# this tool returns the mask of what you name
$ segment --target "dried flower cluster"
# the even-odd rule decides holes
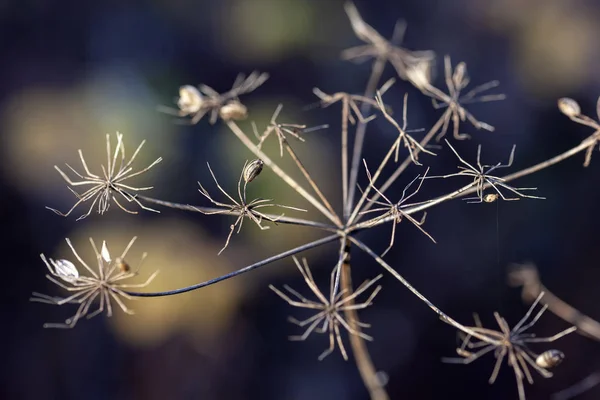
[[[424,228],[427,211],[441,203],[462,198],[481,207],[500,199],[508,201],[521,199],[540,200],[545,197],[530,194],[535,188],[511,186],[510,182],[548,167],[585,151],[585,166],[589,165],[593,150],[600,140],[600,122],[583,115],[580,106],[572,99],[563,98],[558,101],[559,110],[572,120],[595,130],[580,145],[550,159],[509,175],[499,174],[512,166],[515,150],[513,146],[507,163],[482,164],[481,145],[477,147],[476,165],[466,162],[446,139],[447,146],[460,162],[459,171],[430,176],[428,164],[434,154],[428,148],[432,139],[442,140],[452,123],[454,140],[469,139],[470,135],[460,132],[461,123],[468,121],[477,130],[493,131],[492,126],[477,119],[465,106],[505,99],[503,94],[483,94],[500,84],[492,80],[463,93],[470,83],[466,63],[460,62],[453,67],[448,56],[444,57],[444,75],[447,92],[437,88],[431,78],[435,54],[430,51],[411,51],[398,46],[405,26],[398,23],[393,38],[388,41],[362,19],[355,6],[347,1],[345,8],[353,31],[364,44],[344,51],[341,56],[347,60],[372,62],[371,76],[364,94],[353,94],[341,91],[331,94],[313,88],[322,108],[341,103],[340,152],[342,205],[335,208],[293,149],[308,140],[304,133],[327,128],[327,123],[310,129],[304,123],[284,123],[277,121],[283,105],[277,107],[268,125],[262,132],[252,122],[253,138],[236,122],[248,118],[249,111],[239,98],[256,90],[268,79],[268,74],[254,72],[246,78],[240,74],[228,92],[219,93],[207,85],[180,86],[176,109],[160,107],[161,111],[187,119],[192,124],[198,124],[206,114],[211,125],[220,121],[254,156],[254,161],[244,161],[237,184],[237,196],[229,194],[218,181],[208,162],[208,169],[219,192],[220,200],[198,182],[204,205],[179,204],[137,194],[152,187],[132,187],[126,180],[146,172],[162,160],[157,159],[146,168],[134,172],[132,165],[144,143],[140,144],[127,162],[122,137],[118,132],[114,151],[106,135],[107,165],[102,167],[102,174],[91,173],[80,149],[79,154],[85,173],[81,174],[67,164],[78,179],[73,180],[59,168],[55,167],[68,185],[89,187],[83,194],[70,189],[78,197],[75,205],[66,214],[53,209],[58,215],[67,216],[82,203],[91,202],[89,210],[78,219],[88,217],[96,206],[99,214],[105,213],[112,202],[127,213],[137,213],[124,207],[121,198],[146,210],[155,211],[142,203],[211,215],[230,216],[232,223],[220,254],[228,247],[234,232],[240,232],[245,219],[251,220],[262,231],[282,223],[323,231],[328,235],[207,281],[164,292],[132,292],[130,288],[145,287],[156,275],[141,284],[121,283],[138,275],[125,260],[134,238],[119,257],[113,258],[104,242],[99,250],[90,238],[97,262],[97,271],[84,262],[67,239],[76,261],[83,266],[87,274],[67,259],[42,258],[49,272],[46,278],[68,292],[64,298],[34,293],[32,300],[57,305],[78,304],[77,312],[63,323],[44,325],[50,327],[72,328],[83,316],[92,317],[105,311],[110,317],[113,300],[125,313],[132,313],[122,299],[175,295],[205,287],[291,256],[310,292],[308,296],[284,284],[284,290],[268,286],[290,306],[313,311],[313,315],[303,320],[289,319],[303,329],[303,333],[290,339],[303,341],[323,333],[328,338],[329,346],[319,357],[320,361],[338,348],[344,360],[349,358],[344,338],[348,340],[363,381],[372,399],[388,399],[387,393],[364,342],[373,338],[362,331],[370,326],[359,319],[357,311],[363,312],[371,306],[382,286],[375,286],[382,274],[353,289],[352,270],[361,267],[351,263],[350,252],[353,248],[366,254],[438,315],[441,320],[459,330],[464,340],[456,352],[460,357],[444,361],[467,364],[492,350],[497,360],[489,382],[495,381],[504,358],[514,371],[519,399],[525,399],[523,379],[533,383],[530,367],[546,378],[552,375],[549,369],[557,366],[566,357],[558,348],[536,353],[529,349],[531,343],[551,342],[574,331],[573,326],[554,336],[539,338],[529,332],[545,311],[546,305],[529,321],[534,308],[542,299],[542,293],[520,322],[511,329],[504,318],[494,313],[500,330],[485,329],[477,318],[474,326],[464,325],[443,312],[414,287],[384,258],[396,242],[397,225],[407,220],[432,242],[437,242]],[[383,95],[391,90],[395,78],[403,79],[432,100],[434,108],[445,110],[436,123],[422,134],[420,130],[408,130],[408,110],[406,95],[400,123],[390,107],[384,104]],[[306,212],[303,208],[278,204],[261,196],[248,201],[246,187],[266,173],[274,174],[327,221],[266,213],[267,207]],[[320,290],[304,258],[300,263],[296,254],[333,242],[340,244],[326,293]],[[392,132],[393,141],[385,154],[371,171],[363,154],[364,138],[377,135],[374,131],[365,132],[374,118],[381,118],[381,127]],[[357,233],[391,223],[391,238],[381,256],[359,239]],[[301,173],[303,181],[298,181],[263,150],[263,145],[270,136],[277,136],[280,158],[284,157],[284,149]],[[457,186],[452,191],[435,198],[422,198],[421,186],[435,182],[434,178],[452,178],[466,176],[469,182],[453,179]],[[404,189],[399,199],[387,191],[408,167],[421,169]],[[381,84],[387,62],[392,66],[396,76]],[[94,312],[89,311],[97,301],[100,305]],[[357,201],[354,196],[357,187],[361,194]],[[357,302],[363,294],[367,300]],[[600,98],[597,111],[600,119]]]

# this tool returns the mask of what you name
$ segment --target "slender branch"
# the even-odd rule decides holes
[[[447,109],[420,142],[421,147],[425,148],[429,142],[436,134],[443,125],[445,120],[450,113],[450,109]],[[404,171],[412,162],[410,156],[407,156],[403,162],[396,170],[386,181],[380,188],[380,192],[384,193]],[[358,212],[368,211],[380,197],[378,193],[375,193],[365,207],[361,211],[359,206],[357,206],[356,214],[360,215]],[[416,147],[413,151],[414,156],[417,157],[420,152],[419,147]],[[360,220],[360,216],[359,216],[357,221]],[[362,203],[358,204],[362,206]]]
[[[358,121],[356,131],[353,150],[352,162],[348,187],[349,194],[345,205],[344,206],[344,215],[349,215],[353,204],[361,157],[365,134],[366,132],[366,122],[362,121]],[[370,77],[363,97],[369,98],[373,97],[377,88],[383,72],[386,63],[386,59],[382,57],[378,57],[373,63]],[[363,102],[360,110],[362,115],[366,115],[371,110],[371,104],[367,102]]]
[[[242,212],[238,211],[233,211],[227,208],[207,207],[190,205],[160,200],[141,195],[137,195],[137,198],[146,202],[164,206],[164,207],[183,210],[192,212],[211,213],[217,212],[221,215],[239,216]],[[338,227],[328,224],[314,221],[291,217],[282,216],[281,214],[275,214],[261,213],[276,223],[290,224],[311,227],[331,232],[340,232]]]
[[[399,146],[403,136],[399,136],[394,143],[380,164],[380,165],[372,177],[371,182],[364,191],[359,201],[353,210],[352,214],[349,219],[348,224],[349,226],[358,218],[359,212],[368,210],[380,196],[379,193],[375,193],[364,208],[361,210],[362,205],[367,199],[368,194],[383,170],[385,166],[395,151],[397,145]],[[379,190],[384,194],[389,187],[407,167],[408,165],[412,163],[410,156],[407,157],[394,173]],[[425,147],[428,143],[435,135],[443,123],[444,114],[430,130],[420,143],[421,147]],[[414,157],[417,157],[420,152],[419,146],[414,148],[413,153]]]
[[[371,400],[386,400],[390,398],[382,385],[369,353],[364,339],[360,336],[351,334],[349,338],[356,364],[364,384],[369,392]],[[344,238],[345,245],[343,249],[341,268],[341,286],[344,294],[343,297],[346,298],[352,295],[353,291],[351,275],[350,252],[350,242],[348,238]],[[354,298],[346,303],[349,307],[346,307],[344,312],[347,320],[351,327],[356,330],[360,330],[358,315],[356,309],[348,309],[355,304]]]
[[[491,338],[490,337],[477,332],[469,327],[462,325],[443,312],[418,291],[401,275],[375,253],[371,249],[358,239],[354,237],[349,237],[349,239],[361,249],[372,257],[372,258],[397,279],[415,295],[421,300],[439,316],[441,320],[470,335],[487,343],[500,346],[502,342]]]
[[[579,144],[579,145],[567,151],[547,160],[525,169],[506,176],[502,178],[504,181],[508,182],[513,180],[533,173],[544,169],[558,163],[579,153],[587,149],[595,144],[596,140],[594,136],[590,136]]]
[[[322,202],[332,215],[335,217],[336,221],[334,221],[338,226],[342,225],[341,221],[336,213],[327,199],[323,194],[316,183],[306,169],[287,140],[285,138],[282,139],[286,149],[302,173],[317,195],[318,195]]]
[[[596,143],[596,140],[592,135],[575,147],[565,152],[533,166],[506,176],[499,178],[503,183],[507,183],[511,181],[531,174],[547,168],[588,149]],[[413,214],[430,208],[445,201],[455,198],[464,196],[473,193],[477,191],[477,185],[471,183],[449,194],[427,201],[406,209],[404,212],[408,214]],[[364,222],[347,228],[347,232],[352,231],[356,228],[361,227],[367,222]],[[379,220],[379,224],[391,221],[391,217]],[[482,186],[484,190],[492,186],[488,182]]]
[[[129,295],[136,297],[157,297],[175,295],[188,292],[208,286],[237,276],[269,264],[276,261],[301,252],[338,240],[340,236],[336,234],[337,235],[331,235],[326,237],[303,245],[262,260],[238,270],[201,283],[186,287],[168,291],[147,293],[131,292],[124,292]]]
[[[585,315],[549,291],[540,281],[537,268],[531,264],[517,266],[510,272],[509,277],[511,285],[516,286],[522,286],[522,297],[524,301],[531,303],[536,299],[540,292],[546,293],[541,300],[542,304],[547,305],[549,310],[560,318],[577,327],[577,332],[600,342],[600,323]]]
[[[263,161],[271,170],[298,193],[308,201],[333,223],[341,227],[338,217],[334,215],[316,199],[303,188],[292,178],[276,164],[253,143],[234,121],[230,120],[226,122],[230,129],[250,151]]]
[[[344,220],[348,219],[347,218],[347,210],[350,208],[346,206],[348,198],[348,116],[350,111],[349,106],[348,100],[349,99],[345,98],[342,103],[342,123],[341,121],[342,129],[341,153],[342,161],[342,177],[343,211]]]

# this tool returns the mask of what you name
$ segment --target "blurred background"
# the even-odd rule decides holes
[[[355,64],[339,60],[341,50],[361,43],[353,34],[341,0],[202,0],[94,2],[26,0],[0,2],[0,215],[4,277],[0,282],[3,342],[0,398],[12,399],[368,399],[353,360],[345,362],[337,351],[320,363],[316,358],[329,345],[326,336],[314,335],[305,342],[289,342],[287,337],[301,332],[286,316],[307,317],[278,298],[267,286],[288,284],[308,294],[290,258],[219,284],[187,294],[127,302],[136,314],[81,320],[73,330],[42,329],[44,322],[63,322],[75,309],[28,302],[31,291],[64,296],[62,290],[44,278],[46,271],[38,253],[55,258],[72,258],[63,238],[69,237],[85,259],[93,256],[87,237],[106,241],[115,255],[135,236],[139,237],[128,256],[131,264],[148,251],[139,282],[159,268],[160,274],[144,291],[161,291],[204,281],[323,236],[320,231],[280,225],[264,232],[248,221],[219,257],[233,218],[159,208],[161,213],[126,214],[113,205],[108,213],[75,222],[86,206],[64,219],[44,207],[67,211],[76,201],[53,166],[67,163],[81,170],[77,150],[82,148],[92,172],[105,162],[105,133],[123,132],[128,155],[146,139],[135,165],[144,167],[161,155],[164,161],[134,181],[136,186],[155,186],[147,194],[157,199],[208,206],[198,191],[197,180],[215,193],[206,165],[209,161],[223,187],[233,194],[244,161],[253,157],[221,122],[211,126],[206,118],[193,127],[174,123],[173,117],[155,111],[158,105],[173,106],[180,85],[206,83],[220,92],[228,90],[239,72],[267,71],[272,77],[256,91],[242,98],[251,116],[239,125],[251,135],[251,121],[264,128],[278,103],[285,105],[279,121],[311,125],[330,124],[330,129],[306,134],[307,142],[292,144],[338,211],[341,205],[339,104],[324,109],[305,107],[314,103],[313,86],[328,92],[363,93],[370,71],[370,62]],[[596,119],[596,101],[600,92],[600,4],[593,0],[454,0],[355,1],[364,20],[388,38],[398,18],[408,23],[404,46],[414,50],[434,50],[438,56],[436,82],[441,88],[443,54],[467,63],[473,85],[499,79],[507,100],[470,107],[477,118],[497,127],[492,133],[464,124],[460,131],[473,135],[470,141],[452,142],[465,159],[474,162],[478,143],[483,144],[483,161],[489,164],[507,160],[513,143],[517,145],[515,171],[572,148],[592,132],[559,113],[555,101],[564,95],[578,100],[584,113]],[[437,239],[437,246],[408,222],[400,224],[388,262],[444,311],[465,324],[472,324],[472,312],[480,313],[485,326],[496,328],[492,313],[498,310],[513,326],[527,309],[518,290],[507,286],[506,272],[510,263],[534,261],[547,288],[593,318],[600,319],[600,272],[597,255],[600,155],[594,154],[590,167],[583,168],[583,154],[515,183],[518,187],[534,187],[547,199],[472,205],[456,199],[431,209],[425,229]],[[517,398],[513,372],[505,363],[494,386],[487,383],[495,359],[490,355],[469,366],[442,364],[440,357],[456,355],[457,333],[387,273],[375,305],[360,313],[376,340],[368,345],[375,364],[390,379],[387,388],[392,399]],[[525,385],[529,399],[545,399],[600,369],[600,343],[574,333],[554,345],[568,356],[549,381],[536,374],[534,386]],[[409,92],[409,128],[430,128],[440,115],[425,96],[401,81],[385,94],[385,102],[400,111],[404,94]],[[307,208],[308,214],[285,214],[322,220],[314,209],[266,169],[249,188],[249,195],[270,198],[281,204]],[[364,156],[373,167],[395,139],[394,129],[380,117],[369,125]],[[305,253],[318,283],[325,288],[338,255],[336,242]],[[356,250],[352,254],[354,280],[357,284],[383,271],[373,260]],[[444,147],[424,161],[435,175],[455,172],[458,160]],[[427,181],[417,200],[445,194],[466,183],[460,179]],[[549,312],[536,326],[538,335],[549,336],[568,326]],[[391,226],[374,229],[364,240],[379,253],[387,247]],[[421,170],[413,165],[388,192],[393,200]],[[274,137],[264,147],[277,162],[298,176],[288,158],[281,159]],[[600,386],[577,398],[598,399]],[[383,80],[395,75],[387,65]]]

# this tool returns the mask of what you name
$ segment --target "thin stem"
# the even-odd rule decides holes
[[[318,195],[322,202],[332,215],[335,217],[336,221],[332,221],[338,226],[342,225],[341,221],[336,213],[327,199],[323,194],[316,183],[306,169],[286,139],[283,139],[283,142],[288,152],[302,173],[317,195]]]
[[[506,183],[513,180],[533,173],[544,169],[560,162],[587,149],[592,146],[596,143],[596,139],[592,136],[583,141],[577,146],[567,151],[547,160],[525,169],[506,176],[502,178]]]
[[[347,210],[350,208],[346,206],[348,198],[348,116],[350,111],[349,108],[348,98],[344,98],[342,105],[342,123],[341,121],[342,129],[341,157],[342,159],[342,181],[343,203],[343,210],[344,220],[348,219],[347,218]]]
[[[420,142],[421,147],[425,148],[431,139],[433,139],[436,134],[443,125],[446,118],[448,118],[447,114],[450,114],[450,109],[447,109]],[[412,162],[410,156],[407,156],[403,163],[399,165],[395,172],[392,174],[380,188],[380,192],[384,193],[404,171]],[[363,212],[370,209],[381,196],[376,192],[361,211],[360,207],[364,201],[362,198],[355,210],[354,214],[360,215],[359,212]],[[414,156],[417,157],[421,150],[417,146],[413,151]],[[359,216],[357,221],[360,220],[360,216]]]
[[[487,343],[499,346],[503,343],[499,340],[495,340],[485,335],[481,334],[470,328],[459,323],[443,312],[418,291],[400,274],[396,271],[360,240],[354,237],[349,237],[350,240],[369,255],[397,279],[415,295],[421,300],[439,316],[441,320],[470,335]]]
[[[292,178],[276,164],[253,143],[234,121],[230,120],[225,122],[230,129],[250,151],[263,161],[268,167],[294,190],[308,201],[333,223],[340,227],[339,218],[333,214],[316,199],[303,188]]]
[[[217,213],[220,215],[224,215],[239,216],[243,211],[233,211],[227,208],[207,207],[184,204],[160,200],[141,195],[137,195],[137,198],[144,201],[170,208],[193,212],[210,213]],[[329,224],[298,218],[282,216],[279,214],[270,214],[261,212],[261,214],[278,223],[297,225],[311,227],[331,232],[339,232],[339,228]]]
[[[362,379],[369,393],[372,400],[386,400],[390,398],[382,385],[372,361],[364,339],[358,335],[349,334],[349,338],[356,364]],[[343,249],[341,269],[341,285],[344,299],[351,296],[353,292],[351,275],[350,254],[350,242],[348,238],[344,238],[345,244]],[[356,310],[351,308],[355,303],[355,299],[347,301],[347,306],[344,311],[346,319],[352,328],[356,330],[360,330],[360,322]]]
[[[353,152],[351,169],[350,174],[350,179],[348,187],[349,192],[347,201],[344,207],[344,214],[349,216],[353,204],[361,157],[365,134],[366,132],[366,122],[358,120],[357,124]],[[370,77],[364,95],[367,98],[372,98],[374,95],[382,75],[386,63],[386,59],[382,57],[378,57],[373,64]],[[371,104],[368,102],[363,102],[360,110],[362,115],[366,115],[371,110]]]
[[[583,141],[577,146],[565,152],[533,166],[497,179],[503,183],[507,183],[518,178],[526,176],[556,164],[579,153],[588,149],[588,148],[596,143],[596,139],[592,136]],[[472,183],[452,193],[407,209],[405,212],[411,214],[416,212],[423,211],[442,202],[453,198],[460,197],[476,192],[479,189]],[[480,189],[484,190],[492,186],[488,182]]]
[[[123,292],[128,295],[136,297],[157,297],[175,295],[188,292],[208,286],[234,277],[245,273],[292,255],[338,240],[340,236],[336,234],[305,244],[260,261],[238,270],[207,281],[190,286],[178,289],[168,291],[144,293],[134,292]]]

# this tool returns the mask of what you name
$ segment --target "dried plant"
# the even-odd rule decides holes
[[[446,143],[465,167],[459,166],[460,172],[441,176],[432,176],[428,178],[446,178],[458,176],[468,176],[473,178],[473,185],[476,189],[476,196],[463,199],[470,203],[480,203],[485,202],[489,203],[495,201],[499,195],[504,201],[513,201],[521,198],[546,199],[542,197],[523,194],[522,191],[529,190],[537,190],[537,188],[515,188],[508,185],[503,178],[491,175],[489,174],[498,169],[511,167],[514,160],[514,154],[516,146],[513,147],[507,164],[498,163],[493,165],[481,164],[481,145],[478,146],[477,155],[477,168],[466,162],[450,144],[446,139]],[[520,197],[506,197],[499,188],[505,189]],[[485,194],[484,192],[486,185],[494,189],[497,193]]]
[[[105,311],[108,317],[112,316],[112,299],[127,314],[135,313],[126,306],[121,297],[128,300],[134,299],[125,290],[131,288],[142,288],[146,286],[154,279],[158,272],[154,272],[143,284],[134,284],[120,283],[123,281],[137,276],[142,262],[147,255],[144,253],[137,269],[133,272],[124,259],[137,237],[133,237],[120,256],[113,259],[110,254],[106,242],[103,241],[101,250],[99,252],[93,239],[89,239],[96,256],[98,268],[97,273],[81,258],[67,237],[66,241],[77,261],[90,273],[86,276],[81,275],[74,263],[66,259],[47,259],[44,254],[40,255],[51,275],[46,275],[47,279],[72,294],[66,297],[54,297],[34,292],[31,301],[57,305],[72,304],[79,304],[76,313],[63,323],[45,323],[44,328],[73,328],[80,319],[85,316],[89,319]],[[97,299],[100,303],[98,308],[89,314],[90,307]]]
[[[365,160],[363,160],[365,168],[369,181],[369,186],[373,188],[386,202],[377,201],[373,202],[381,207],[364,211],[360,214],[365,214],[375,212],[385,212],[370,221],[371,227],[388,217],[392,217],[392,229],[390,242],[388,246],[381,256],[382,257],[393,247],[395,235],[396,227],[403,219],[407,219],[430,239],[436,243],[434,238],[422,228],[426,218],[426,211],[423,215],[422,219],[418,221],[402,210],[412,205],[404,203],[417,194],[421,187],[427,174],[426,170],[424,177],[418,176],[405,187],[402,193],[400,200],[393,204],[386,196],[375,187],[372,177]],[[418,179],[420,181],[416,189],[410,194],[406,196],[406,192]]]
[[[469,85],[470,81],[467,71],[466,63],[462,62],[458,64],[452,69],[450,57],[444,57],[445,77],[448,93],[442,91],[429,83],[428,76],[428,66],[422,63],[414,65],[408,76],[418,88],[426,95],[431,97],[435,109],[448,108],[444,116],[444,124],[436,139],[439,142],[446,134],[450,121],[452,121],[454,130],[453,135],[455,139],[460,140],[471,138],[468,134],[459,133],[460,123],[468,120],[475,128],[494,131],[494,127],[484,122],[477,120],[464,106],[471,103],[496,101],[506,99],[504,94],[491,94],[480,96],[480,94],[499,85],[499,81],[491,81],[478,86],[461,96],[461,92]]]
[[[286,134],[290,135],[302,142],[306,141],[301,135],[301,134],[327,128],[326,124],[309,128],[305,125],[297,124],[278,123],[277,119],[284,105],[279,104],[274,113],[268,126],[260,136],[254,124],[253,128],[256,136],[259,141],[258,148],[261,149],[264,142],[272,133],[275,133],[279,142],[280,152],[280,156],[283,157],[283,149],[284,145],[287,141]]]
[[[198,182],[200,187],[199,192],[213,204],[223,209],[212,211],[197,210],[207,215],[222,214],[229,214],[238,215],[235,223],[230,226],[230,231],[225,243],[224,247],[220,250],[219,255],[226,249],[236,226],[238,234],[241,230],[245,216],[253,221],[262,231],[270,228],[262,225],[263,219],[272,222],[277,222],[279,218],[274,218],[266,215],[256,210],[266,207],[277,207],[299,211],[307,211],[299,208],[272,203],[272,199],[262,199],[258,198],[248,202],[246,200],[246,187],[249,182],[254,179],[257,170],[256,163],[249,163],[246,161],[242,170],[238,183],[238,193],[239,199],[237,201],[222,188],[208,163],[207,165],[211,175],[217,187],[232,203],[230,204],[224,203],[214,200],[206,189]],[[259,160],[260,169],[262,169],[262,161]],[[244,179],[243,191],[242,184]]]
[[[415,164],[420,165],[416,151],[417,150],[433,155],[435,154],[421,146],[417,140],[408,135],[407,126],[407,94],[404,98],[403,119],[403,124],[402,128],[395,119],[389,114],[386,110],[383,104],[382,95],[380,91],[378,91],[376,97],[379,108],[386,119],[389,122],[398,130],[399,134],[398,139],[394,145],[395,153],[395,162],[398,162],[400,148],[402,144],[408,151],[411,159]]]
[[[505,319],[495,311],[494,316],[500,328],[500,331],[483,328],[477,315],[475,316],[476,326],[470,328],[474,331],[483,335],[485,339],[473,342],[471,335],[466,334],[461,345],[457,350],[457,354],[462,358],[443,358],[443,362],[452,363],[468,364],[493,350],[496,362],[489,380],[490,385],[494,383],[497,377],[504,358],[507,357],[508,364],[514,371],[520,400],[525,400],[525,394],[523,384],[523,376],[533,385],[533,379],[528,364],[541,375],[546,378],[552,377],[552,373],[547,369],[558,365],[564,356],[556,350],[539,354],[535,353],[527,346],[532,343],[551,343],[575,331],[577,327],[571,327],[550,337],[539,337],[526,331],[533,327],[546,310],[546,305],[537,313],[531,321],[527,322],[544,293],[542,292],[521,320],[511,329]],[[472,348],[477,350],[471,353]]]
[[[247,78],[242,74],[238,75],[231,89],[226,92],[221,94],[208,85],[202,84],[196,87],[189,85],[184,85],[179,88],[179,97],[177,100],[178,110],[163,106],[158,107],[160,111],[181,117],[191,116],[190,124],[196,124],[209,112],[210,114],[209,124],[215,124],[220,116],[224,120],[244,120],[247,116],[247,108],[239,101],[239,96],[253,91],[263,84],[269,78],[268,74],[254,71]]]
[[[367,44],[355,47],[345,50],[342,54],[342,59],[358,61],[359,62],[369,58],[381,59],[390,63],[394,68],[401,79],[407,79],[406,71],[413,65],[423,61],[428,62],[432,62],[436,54],[432,51],[410,51],[396,45],[402,41],[406,27],[403,22],[397,22],[394,31],[391,43],[385,39],[374,29],[363,20],[353,3],[347,2],[345,5],[345,10],[350,20],[352,28],[357,37]]]
[[[110,135],[106,134],[107,166],[102,165],[102,176],[91,173],[84,158],[82,150],[78,150],[78,152],[86,175],[81,174],[68,164],[65,164],[81,181],[72,180],[57,166],[53,166],[70,186],[92,186],[82,194],[69,187],[70,191],[79,199],[68,212],[64,213],[49,207],[45,207],[62,216],[68,216],[79,205],[93,199],[92,203],[87,213],[80,216],[77,220],[83,219],[90,215],[94,207],[98,202],[98,214],[104,214],[109,208],[112,199],[124,212],[137,215],[137,211],[128,210],[116,198],[114,194],[118,194],[128,202],[134,202],[143,209],[155,212],[159,211],[144,206],[138,199],[136,195],[128,193],[148,190],[154,187],[133,187],[122,182],[148,171],[162,160],[161,156],[147,167],[137,172],[133,172],[132,164],[144,144],[145,140],[141,142],[129,161],[125,162],[125,151],[123,141],[123,135],[117,132],[117,144],[113,154],[110,145]],[[120,154],[119,167],[115,172],[115,168]]]
[[[319,356],[319,361],[323,359],[334,351],[336,342],[344,360],[348,359],[347,353],[344,346],[340,332],[340,325],[346,329],[351,335],[355,335],[372,342],[372,337],[363,333],[358,329],[354,329],[344,318],[341,313],[348,310],[356,310],[363,309],[371,305],[375,297],[382,288],[378,285],[365,302],[357,304],[349,304],[369,288],[383,276],[381,275],[360,285],[352,294],[346,293],[346,289],[340,291],[336,283],[340,265],[335,267],[331,274],[329,297],[325,296],[318,287],[314,280],[306,259],[302,258],[302,265],[295,256],[293,258],[295,263],[302,275],[307,285],[318,300],[309,300],[298,292],[285,284],[284,288],[297,300],[292,299],[288,295],[271,285],[268,287],[284,300],[294,307],[316,310],[317,314],[302,321],[290,317],[289,321],[301,327],[309,326],[301,336],[291,336],[289,340],[305,341],[312,332],[329,334],[330,347]],[[358,326],[362,328],[367,328],[371,325],[360,322]]]
[[[208,86],[181,86],[176,109],[160,108],[179,117],[188,117],[193,125],[208,114],[211,125],[220,118],[226,127],[254,156],[254,161],[244,163],[237,185],[237,199],[225,191],[208,164],[211,176],[225,200],[217,200],[200,183],[200,193],[210,202],[209,206],[182,204],[143,196],[136,192],[150,189],[125,185],[123,181],[149,170],[160,158],[143,170],[134,173],[131,166],[142,145],[126,163],[121,135],[117,134],[117,146],[113,153],[107,136],[108,166],[103,168],[104,178],[90,173],[80,150],[80,157],[86,174],[82,175],[69,167],[82,181],[73,181],[57,167],[61,175],[71,186],[90,185],[91,189],[77,196],[78,201],[68,213],[59,215],[69,215],[79,204],[93,199],[90,209],[81,219],[89,215],[97,202],[100,215],[107,210],[111,201],[128,212],[117,200],[115,193],[147,210],[140,202],[184,211],[235,217],[220,254],[228,247],[234,231],[240,232],[244,219],[248,218],[262,230],[270,228],[265,222],[295,225],[325,232],[323,236],[218,277],[184,287],[160,292],[132,292],[124,288],[146,286],[154,275],[145,284],[129,285],[119,282],[136,275],[123,260],[133,240],[118,259],[112,260],[105,245],[98,251],[92,241],[100,269],[96,273],[84,263],[71,246],[77,259],[92,276],[81,276],[74,264],[67,260],[44,260],[50,272],[48,279],[74,294],[64,298],[35,294],[32,300],[53,304],[80,304],[76,314],[63,324],[50,324],[46,326],[72,327],[82,317],[112,312],[110,301],[115,300],[125,312],[130,312],[120,298],[171,296],[203,288],[292,256],[314,298],[310,299],[285,285],[286,292],[269,287],[292,306],[316,311],[314,315],[304,321],[290,320],[305,329],[303,334],[292,338],[304,341],[314,332],[329,335],[330,346],[319,358],[324,358],[338,347],[344,359],[350,358],[343,341],[346,336],[362,379],[372,400],[385,400],[389,398],[365,343],[372,338],[361,330],[369,326],[360,320],[357,311],[371,305],[381,287],[376,287],[363,303],[356,299],[369,290],[381,276],[353,288],[352,273],[359,266],[352,264],[350,254],[353,249],[363,252],[426,305],[443,321],[462,332],[464,339],[453,362],[468,363],[493,350],[497,360],[490,380],[494,381],[505,357],[515,374],[520,398],[524,400],[523,377],[532,382],[530,367],[547,377],[551,375],[547,369],[557,365],[564,356],[558,349],[550,349],[538,354],[528,348],[531,343],[551,342],[575,330],[571,328],[551,337],[538,338],[528,332],[543,314],[545,307],[528,321],[541,296],[518,324],[510,329],[504,318],[495,313],[500,330],[484,329],[479,321],[473,326],[463,325],[445,313],[407,281],[396,266],[383,259],[395,243],[396,225],[406,219],[435,243],[434,239],[422,226],[427,212],[438,205],[458,198],[477,203],[510,200],[543,198],[524,193],[535,188],[512,187],[510,182],[549,167],[585,151],[587,167],[593,150],[600,140],[600,123],[582,114],[579,105],[572,99],[561,99],[558,104],[561,111],[574,121],[594,129],[593,133],[578,145],[549,159],[508,175],[497,175],[513,164],[514,146],[507,164],[482,164],[479,145],[476,166],[466,162],[447,140],[448,147],[461,162],[458,172],[437,176],[428,176],[428,168],[413,175],[418,176],[405,186],[399,201],[388,191],[407,167],[417,168],[428,160],[419,157],[421,152],[433,154],[426,149],[430,141],[444,137],[452,121],[456,141],[469,136],[459,132],[459,125],[468,120],[476,129],[493,130],[492,126],[477,119],[464,107],[470,104],[504,99],[504,95],[483,93],[499,85],[493,80],[462,94],[469,84],[465,62],[458,63],[453,69],[449,57],[443,60],[447,93],[437,88],[432,80],[433,52],[411,52],[397,46],[404,28],[398,24],[393,40],[388,41],[362,20],[355,6],[349,1],[345,8],[356,36],[367,44],[344,51],[344,58],[355,60],[374,58],[364,94],[358,95],[341,91],[330,95],[314,88],[323,108],[341,102],[340,156],[342,204],[335,207],[319,187],[309,167],[303,164],[288,140],[291,135],[302,145],[309,138],[302,135],[313,129],[302,123],[288,124],[277,121],[283,105],[277,107],[267,128],[260,134],[254,125],[255,140],[236,122],[247,117],[248,111],[238,97],[253,91],[265,82],[267,74],[252,73],[248,78],[238,77],[230,91],[220,94]],[[400,123],[392,117],[392,108],[383,104],[382,95],[390,89],[395,78],[404,79],[433,100],[433,107],[446,110],[420,140],[409,135],[406,96]],[[307,210],[278,204],[260,197],[247,201],[246,186],[257,178],[265,168],[271,171],[282,181],[278,191],[288,186],[327,221],[265,213],[267,206],[299,211]],[[367,125],[379,112],[399,133],[371,175],[363,154]],[[328,295],[320,291],[305,260],[301,265],[295,255],[330,243],[338,243],[337,263],[330,277]],[[471,181],[439,196],[409,203],[419,191],[425,179],[467,176]],[[280,158],[284,156],[284,147],[304,180],[300,183],[263,151],[263,144],[272,134],[278,137]],[[385,224],[392,224],[389,244],[381,256],[359,238],[360,233]],[[358,201],[354,197],[357,191],[361,159],[365,167],[368,183]],[[387,62],[391,64],[397,76],[380,85]],[[90,306],[99,297],[99,310],[89,313]]]

